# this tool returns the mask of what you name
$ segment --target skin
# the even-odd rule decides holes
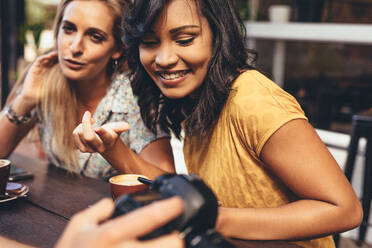
[[[22,248],[33,248],[33,246],[26,245],[12,240],[6,239],[8,238],[2,237],[0,235],[0,245],[1,247],[5,247]]]
[[[44,74],[57,62],[64,76],[76,84],[79,106],[79,119],[83,118],[84,113],[88,112],[89,118],[105,95],[111,81],[107,76],[106,69],[109,60],[120,58],[123,48],[116,46],[112,30],[113,18],[109,8],[101,1],[73,1],[66,7],[59,30],[57,40],[57,50],[39,57],[33,64],[27,74],[22,91],[14,100],[12,108],[19,115],[24,115],[30,112],[41,101],[40,96],[35,93],[42,86]],[[100,133],[105,137],[113,135],[115,140],[107,147],[111,148],[116,143],[120,144],[120,156],[125,149],[125,163],[118,163],[113,160],[108,161],[121,172],[131,173],[133,168],[142,168],[139,172],[152,178],[164,173],[175,172],[172,151],[169,138],[156,140],[147,145],[138,155],[121,142],[116,142],[119,133],[124,132],[130,128],[127,123],[121,123],[120,129],[115,129],[118,133],[103,133],[103,128]],[[36,123],[32,122],[17,126],[10,122],[2,113],[0,119],[0,132],[3,137],[0,141],[0,157],[6,157]],[[75,135],[77,148],[85,152],[104,151],[101,147],[96,148],[97,143],[102,146],[99,136],[94,134],[88,121],[89,132],[81,139]],[[117,125],[108,123],[109,127]]]
[[[157,248],[168,247],[174,247],[179,248],[183,247],[183,241],[176,232],[171,234],[147,241],[139,241],[138,238],[167,223],[181,214],[183,209],[183,205],[181,200],[176,198],[166,200],[157,202],[125,215],[108,221],[101,224],[100,223],[110,217],[114,209],[114,203],[109,199],[102,200],[88,209],[74,216],[57,244],[56,248],[73,247],[114,247],[141,248],[152,247]],[[169,208],[169,212],[163,210]]]
[[[141,60],[146,70],[166,96],[172,98],[179,98],[190,94],[201,85],[206,74],[208,63],[211,57],[212,51],[212,34],[206,19],[202,17],[201,24],[194,5],[185,5],[185,2],[179,1],[183,5],[183,9],[169,7],[171,8],[170,14],[174,11],[173,16],[164,16],[155,22],[153,32],[146,34],[142,41],[140,48]],[[73,132],[74,140],[77,147],[83,152],[100,152],[114,167],[119,168],[127,173],[137,173],[145,175],[152,178],[164,173],[175,173],[174,165],[164,162],[164,154],[158,149],[151,149],[146,148],[144,156],[148,156],[155,160],[157,167],[153,167],[144,161],[139,160],[133,154],[118,138],[120,134],[126,127],[126,123],[116,123],[112,125],[105,125],[94,130],[91,124],[95,122],[91,117],[90,113],[86,113],[83,118],[81,123]],[[172,25],[168,28],[169,22],[175,15],[187,20],[187,24],[181,27]],[[202,27],[208,27],[203,30]]]
[[[285,206],[268,209],[238,209],[220,208],[216,229],[228,236],[247,239],[293,239],[314,237],[351,229],[360,223],[362,213],[359,201],[338,165],[319,138],[311,126],[305,120],[293,120],[285,125],[272,135],[262,150],[261,158],[269,169],[275,173],[294,192],[303,199]],[[187,78],[172,87],[166,87],[164,80],[158,75],[159,70],[178,68],[182,69],[193,68],[191,52],[203,54],[196,40],[187,47],[177,46],[176,40],[172,39],[171,30],[194,24],[199,22],[195,2],[186,0],[172,0],[154,24],[151,34],[145,35],[139,48],[141,63],[162,92],[168,97],[183,97],[191,94],[197,90],[204,78],[192,75],[186,75]],[[208,51],[212,51],[211,34],[210,26],[206,24],[206,20],[202,16],[200,25],[206,38],[200,40],[208,42],[199,42],[209,47]],[[205,53],[204,61],[208,61],[212,53]],[[207,71],[201,65],[201,71]]]
[[[362,210],[358,199],[339,166],[308,122],[304,120],[293,120],[283,126],[269,138],[262,151],[261,158],[267,167],[275,173],[292,191],[302,199],[286,205],[274,208],[240,209],[219,208],[219,215],[216,228],[226,235],[248,239],[267,240],[273,240],[277,239],[286,240],[312,238],[349,230],[356,227],[360,224],[362,216]],[[239,226],[245,226],[244,233]]]
[[[158,248],[169,247],[180,248],[184,247],[184,243],[177,232],[146,241],[139,241],[138,238],[167,223],[181,214],[183,210],[183,202],[178,198],[173,198],[157,202],[144,207],[122,216],[106,221],[111,216],[114,209],[114,202],[107,198],[100,201],[89,208],[74,215],[57,243],[55,248],[69,248],[78,247],[83,248],[108,247],[117,248],[121,247],[132,248]],[[0,237],[0,245],[6,247],[24,248],[32,246],[25,245]]]
[[[175,170],[173,160],[173,156],[169,159],[170,154],[172,154],[172,149],[169,142],[169,139],[162,139],[152,142],[143,149],[138,156],[130,149],[125,145],[119,137],[122,132],[130,128],[128,124],[124,122],[114,122],[106,124],[100,127],[93,128],[94,119],[92,119],[91,113],[87,111],[82,118],[82,123],[77,126],[73,132],[73,136],[76,147],[83,152],[98,152],[113,166],[121,171],[131,174],[141,174],[153,179],[162,174],[169,173],[175,173]]]
[[[116,47],[115,41],[112,32],[113,18],[109,9],[104,3],[97,1],[72,1],[66,8],[59,30],[59,34],[57,40],[58,54],[58,58],[62,72],[65,76],[71,80],[79,80],[79,86],[81,87],[93,84],[107,84],[106,68],[110,59],[118,59],[121,54],[121,50]]]
[[[208,63],[212,55],[212,33],[206,18],[202,17],[200,21],[195,4],[188,4],[187,1],[178,0],[170,2],[167,12],[162,13],[153,26],[151,32],[145,34],[141,41],[139,48],[141,62],[147,72],[162,92],[169,98],[180,98],[192,94],[202,83],[206,75]],[[180,24],[176,19],[184,21]]]
[[[290,240],[314,238],[352,229],[360,224],[362,216],[362,210],[358,199],[349,183],[338,165],[318,136],[311,125],[305,120],[296,119],[285,124],[271,136],[263,148],[260,157],[264,164],[301,199],[286,205],[272,208],[240,208],[242,209],[220,207],[216,227],[224,235],[243,239],[266,240]],[[209,26],[205,22],[203,16],[199,24],[195,3],[190,0],[171,0],[153,25],[152,33],[145,35],[139,48],[141,61],[147,72],[165,95],[171,98],[180,98],[195,93],[203,82],[206,71],[201,63],[193,63],[193,53],[206,53],[201,61],[209,61],[211,54],[207,51],[212,51],[212,46],[209,42],[208,34],[212,33]],[[195,23],[199,25],[203,33],[188,46],[180,46],[170,31],[179,28]],[[159,70],[170,71],[174,69],[191,71],[179,79],[169,82],[159,77]],[[199,49],[202,44],[206,46],[205,52]],[[119,152],[110,154],[119,157]]]
[[[27,73],[21,93],[14,99],[12,107],[18,115],[24,115],[30,112],[41,100],[37,90],[42,86],[44,74],[54,65],[59,62],[59,65],[64,76],[75,82],[78,88],[78,99],[80,107],[80,117],[87,110],[94,111],[98,104],[105,94],[110,82],[107,77],[105,70],[109,59],[117,59],[121,54],[121,49],[117,48],[114,39],[112,32],[113,19],[110,16],[110,10],[102,2],[96,1],[74,1],[69,3],[65,10],[62,24],[60,25],[57,40],[57,50],[38,57],[32,65]],[[0,156],[5,157],[12,151],[14,147],[28,132],[33,127],[34,123],[28,123],[16,126],[8,121],[6,117],[2,115],[0,121],[0,132],[5,136],[0,144]],[[71,64],[75,62],[81,63],[80,66]]]
[[[42,79],[42,74],[46,72],[52,66],[57,62],[57,52],[52,52],[45,55],[40,56],[31,66],[26,76],[23,88],[20,94],[14,99],[12,107],[15,112],[19,115],[25,115],[31,111],[40,100],[40,95],[36,93],[41,86]],[[19,142],[30,130],[36,122],[32,121],[17,126],[10,122],[6,117],[3,110],[0,114],[0,132],[3,138],[0,141],[0,157],[3,158],[7,157]]]

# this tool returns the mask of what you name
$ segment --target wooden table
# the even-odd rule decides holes
[[[30,189],[27,197],[0,204],[0,235],[23,243],[39,247],[52,247],[58,239],[70,218],[75,213],[86,208],[100,199],[104,197],[110,197],[110,191],[109,184],[100,180],[92,179],[72,174],[48,164],[44,161],[33,159],[18,154],[14,154],[10,157],[11,163],[34,173],[34,179],[23,181],[20,182],[27,185]],[[268,248],[275,247],[299,247],[288,243],[280,241],[235,241],[236,247],[264,247]]]
[[[4,236],[17,241],[39,247],[52,247],[61,234],[71,216],[75,213],[86,208],[104,197],[110,197],[110,191],[109,184],[100,180],[92,179],[69,173],[64,170],[60,169],[48,164],[44,161],[29,158],[21,155],[13,154],[10,158],[12,164],[30,171],[34,174],[34,179],[22,181],[19,181],[29,187],[29,192],[27,198],[22,198],[4,203],[0,204],[0,235]]]

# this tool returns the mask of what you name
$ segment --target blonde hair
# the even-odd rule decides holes
[[[53,133],[51,137],[50,148],[53,154],[55,154],[62,163],[64,163],[69,170],[75,171],[78,166],[78,162],[76,150],[72,137],[72,133],[74,129],[79,122],[78,98],[74,84],[70,83],[62,73],[57,62],[45,75],[41,89],[41,95],[42,99],[41,104],[37,106],[37,111],[39,118],[43,121],[51,122]],[[99,1],[105,3],[111,11],[114,18],[113,33],[116,45],[121,50],[123,46],[121,40],[121,21],[124,8],[127,7],[128,0],[83,0],[86,1]],[[64,12],[68,4],[75,0],[62,0],[57,8],[57,12],[54,23],[54,38],[57,39]],[[126,66],[123,55],[117,61],[116,66],[111,59],[107,66],[107,75],[110,79],[115,72],[123,72],[126,68]],[[14,98],[19,89],[23,84],[27,72],[17,81],[10,94],[8,99]]]

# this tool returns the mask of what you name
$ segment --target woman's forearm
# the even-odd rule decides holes
[[[0,247],[5,247],[22,248],[33,248],[35,247],[31,246],[25,244],[19,243],[16,241],[11,240],[7,238],[0,236]]]
[[[31,120],[23,124],[19,124],[17,125],[11,122],[5,114],[5,107],[0,114],[0,132],[1,136],[0,143],[0,157],[3,158],[8,156],[13,150],[19,142],[29,131],[35,124],[35,120]],[[22,98],[17,96],[12,103],[12,109],[18,116],[22,116],[26,115],[30,113],[34,106],[32,106],[24,102]]]
[[[153,179],[162,174],[173,172],[162,169],[155,165],[143,159],[129,148],[119,139],[116,143],[113,149],[107,151],[101,154],[113,167],[120,171],[124,173],[128,173],[145,175],[151,179]]]
[[[244,209],[230,208],[220,208],[216,228],[219,231],[225,236],[251,240],[293,240],[313,238],[328,235],[333,233],[340,232],[354,228],[360,223],[361,215],[360,217],[359,205],[355,206],[349,205],[346,202],[344,206],[338,206],[325,202],[314,200],[300,200],[280,207],[272,208],[248,208]]]

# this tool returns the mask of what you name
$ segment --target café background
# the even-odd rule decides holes
[[[317,130],[323,140],[329,147],[341,167],[344,165],[347,152],[352,115],[372,108],[372,45],[350,44],[339,42],[318,42],[286,41],[285,46],[285,52],[283,64],[283,80],[281,87],[295,96],[303,108],[311,123]],[[15,81],[24,69],[35,57],[53,44],[52,23],[59,0],[0,0],[0,27],[1,43],[0,60],[1,66],[0,71],[1,79],[0,98],[2,107]],[[269,10],[275,5],[284,5],[290,8],[288,22],[301,22],[321,24],[334,23],[347,23],[365,25],[372,25],[372,0],[237,0],[240,15],[245,21],[256,22],[270,22]],[[256,39],[253,43],[249,43],[258,53],[258,59],[255,65],[270,78],[274,79],[273,70],[273,56],[277,40],[263,39]],[[182,142],[172,139],[172,143],[178,172],[187,172],[185,168],[182,153]],[[353,181],[353,186],[360,196],[363,155],[358,155],[357,160],[356,175]],[[372,244],[372,229],[368,228],[366,241]],[[354,238],[356,234],[354,229],[343,236]],[[353,35],[353,30],[344,33],[345,37]]]

